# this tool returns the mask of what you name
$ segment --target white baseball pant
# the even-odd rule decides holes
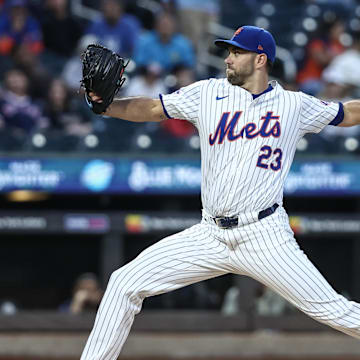
[[[221,229],[205,216],[201,223],[164,239],[146,249],[135,259],[112,274],[97,314],[94,326],[80,360],[116,360],[128,335],[136,314],[140,312],[143,300],[147,297],[168,292],[204,280],[216,277],[228,273],[232,273],[250,276],[267,286],[285,298],[300,310],[314,319],[352,336],[360,339],[360,304],[346,299],[335,291],[310,261],[299,247],[290,228],[287,214],[281,206],[274,214],[256,222],[230,229]]]

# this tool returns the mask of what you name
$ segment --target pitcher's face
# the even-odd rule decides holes
[[[229,52],[228,56],[224,59],[226,66],[226,75],[228,80],[232,85],[236,85],[241,86],[253,75],[255,68],[255,64],[254,62],[257,55],[256,53],[239,48],[235,47],[229,47]]]

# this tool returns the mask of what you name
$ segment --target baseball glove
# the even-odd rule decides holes
[[[82,62],[82,76],[81,85],[86,89],[86,99],[88,104],[94,113],[99,114],[104,113],[113,100],[115,95],[124,83],[123,73],[127,65],[122,57],[110,50],[100,45],[94,44],[90,44],[81,56]],[[90,91],[94,93],[103,99],[101,103],[92,101],[89,95]]]

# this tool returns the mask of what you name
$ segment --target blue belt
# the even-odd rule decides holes
[[[226,229],[238,226],[239,220],[237,216],[233,217],[218,217],[212,218],[218,227],[223,228],[221,229]],[[279,206],[276,202],[274,205],[266,209],[259,212],[258,215],[258,220],[260,220],[274,213]]]

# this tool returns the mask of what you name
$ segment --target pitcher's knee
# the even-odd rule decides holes
[[[131,273],[128,271],[126,271],[126,266],[120,268],[112,273],[109,280],[108,287],[112,287],[116,288],[117,291],[123,294],[128,294],[133,292],[134,288],[135,281],[133,281]]]
[[[141,291],[141,287],[138,286],[141,284],[141,281],[137,281],[138,273],[131,271],[130,272],[126,265],[113,272],[110,277],[108,285],[108,289],[113,289],[109,291],[116,291],[116,296],[120,301],[120,298],[125,298],[130,301],[140,305],[142,301]]]

